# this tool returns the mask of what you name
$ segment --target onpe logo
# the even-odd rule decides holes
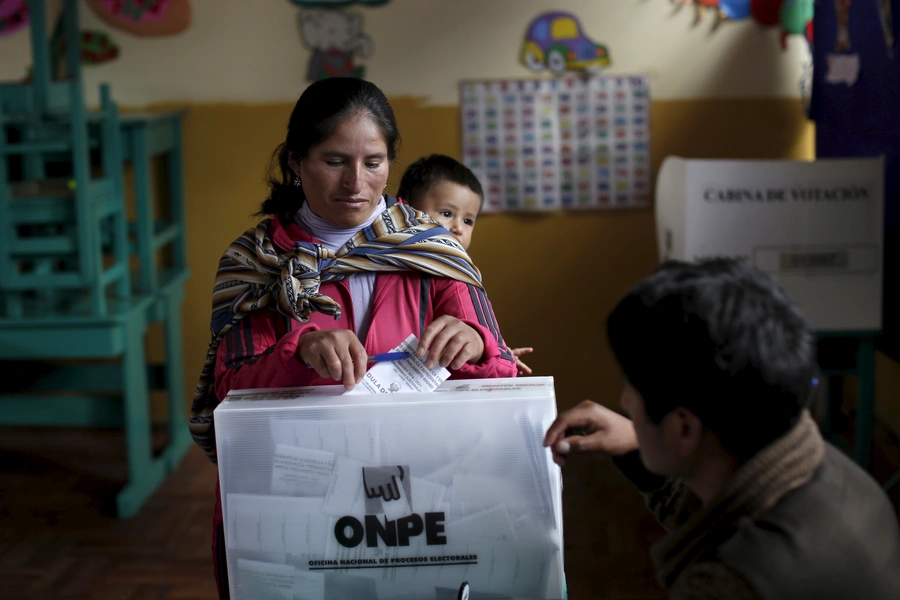
[[[356,547],[365,540],[367,547],[377,547],[380,539],[387,547],[410,546],[410,539],[425,533],[426,545],[445,545],[447,541],[444,531],[444,512],[427,512],[421,515],[414,513],[411,498],[411,479],[409,465],[394,465],[396,466],[363,467],[362,472],[366,514],[362,522],[354,516],[345,516],[338,519],[334,528],[334,535],[339,544],[349,548]],[[390,520],[386,514],[385,504],[405,501],[406,507],[391,505],[390,513],[394,515],[401,513],[406,515]]]
[[[405,497],[409,510],[412,511],[411,492],[411,482],[408,465],[395,465],[397,466],[362,467],[363,485],[366,497],[365,502],[366,514],[383,512],[383,503],[397,501]],[[401,485],[403,493],[401,496]]]

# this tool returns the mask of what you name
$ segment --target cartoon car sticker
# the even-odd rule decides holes
[[[557,75],[570,71],[598,72],[610,64],[609,51],[605,45],[596,43],[586,36],[577,17],[567,12],[555,11],[541,14],[532,21],[528,28],[520,53],[520,60],[531,71],[540,72],[546,69]]]

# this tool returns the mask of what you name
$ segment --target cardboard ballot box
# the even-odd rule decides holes
[[[462,583],[467,581],[473,598],[563,598],[563,544],[560,473],[541,440],[557,413],[551,377],[448,381],[432,393],[342,395],[342,386],[235,391],[229,394],[214,412],[231,599],[322,600],[455,599]]]
[[[688,160],[669,156],[660,168],[656,189],[656,220],[660,258],[690,260],[711,256],[746,256],[759,268],[771,273],[800,306],[815,330],[880,331],[882,307],[884,172],[883,159],[830,159],[813,161],[753,160]]]

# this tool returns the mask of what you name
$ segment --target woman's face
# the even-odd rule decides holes
[[[386,143],[379,129],[368,115],[362,114],[343,121],[332,135],[321,143],[311,148],[307,155],[297,160],[293,156],[288,160],[292,170],[300,177],[303,190],[310,208],[314,213],[333,226],[340,228],[352,228],[360,225],[370,217],[378,205],[389,174],[389,163]]]

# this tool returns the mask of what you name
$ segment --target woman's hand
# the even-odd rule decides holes
[[[342,383],[347,391],[352,390],[362,379],[366,371],[367,363],[367,354],[364,347],[354,332],[344,329],[333,329],[308,332],[299,336],[298,341],[297,354],[303,363],[316,371],[319,376],[336,380]]]
[[[460,368],[466,363],[478,363],[482,358],[484,351],[484,342],[480,334],[474,329],[454,316],[444,315],[437,318],[426,327],[418,344],[418,357],[427,357],[425,363],[427,368],[431,369],[438,365],[455,370]]]
[[[576,406],[560,414],[549,428],[542,445],[551,447],[554,462],[564,467],[566,455],[584,452],[602,452],[608,455],[617,456],[638,449],[639,445],[632,421],[625,417],[603,406],[588,400],[584,400]]]

